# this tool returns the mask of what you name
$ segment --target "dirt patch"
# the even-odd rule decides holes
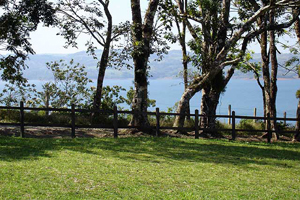
[[[42,127],[25,127],[25,137],[28,138],[71,138],[71,128],[64,128]],[[76,130],[76,138],[104,138],[108,137],[112,138],[114,133],[113,134],[113,129],[93,128],[81,128]],[[156,136],[154,131],[150,134],[144,133],[135,129],[119,129],[118,133],[118,137],[122,138],[127,137],[139,137],[152,136],[150,135]],[[160,132],[160,137],[188,138],[195,138],[195,133],[193,132],[179,133],[173,130],[165,130]],[[20,127],[2,126],[0,128],[0,136],[20,136]],[[259,135],[250,135],[248,136],[240,136],[236,137],[236,141],[251,142],[267,142],[266,138],[263,138]],[[292,142],[292,138],[285,136],[281,136],[279,142]],[[219,139],[231,140],[231,136],[227,135]],[[210,136],[205,138],[210,139]]]
[[[25,137],[28,138],[71,138],[71,128],[63,128],[43,127],[25,127]],[[79,129],[76,129],[76,137],[81,138],[96,138],[113,137],[114,131],[113,133],[113,129],[91,128],[83,128]],[[20,127],[2,126],[0,128],[0,136],[16,136],[16,137],[20,136]],[[141,132],[136,132],[126,129],[119,129],[118,136],[121,137],[136,137],[145,135],[147,135]]]

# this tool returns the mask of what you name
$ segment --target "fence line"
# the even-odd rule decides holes
[[[6,109],[7,110],[20,110],[20,123],[0,123],[0,125],[20,126],[20,136],[25,138],[25,126],[48,127],[58,127],[71,128],[71,137],[74,138],[76,137],[76,128],[112,128],[114,131],[114,138],[118,138],[118,128],[141,128],[136,126],[118,126],[118,114],[133,114],[137,112],[131,111],[118,111],[116,105],[113,110],[103,110],[75,109],[75,105],[71,105],[71,109],[65,108],[34,108],[24,107],[24,103],[20,102],[20,107],[14,107],[0,106],[0,110]],[[199,110],[195,110],[195,114],[189,114],[167,113],[161,112],[157,107],[155,112],[147,112],[147,115],[155,115],[156,119],[156,123],[155,127],[150,127],[155,129],[155,135],[159,137],[161,129],[170,129],[182,131],[189,131],[187,130],[195,131],[195,138],[198,139],[199,137],[199,131],[206,131],[210,132],[217,131],[230,131],[232,136],[232,140],[236,140],[236,132],[241,132],[245,131],[252,132],[263,132],[267,133],[267,140],[270,144],[273,131],[275,130],[271,130],[271,120],[283,120],[286,124],[286,121],[296,121],[299,119],[293,118],[286,118],[286,115],[282,118],[272,118],[268,113],[267,117],[245,116],[239,116],[235,114],[235,111],[231,111],[228,115],[223,115],[207,116],[199,114]],[[44,111],[48,112],[50,111],[69,112],[71,117],[71,125],[51,124],[35,124],[25,123],[25,110],[34,111]],[[76,125],[76,113],[97,113],[113,115],[113,126],[101,125]],[[177,116],[182,115],[187,116],[191,116],[195,117],[194,127],[191,128],[187,127],[162,127],[160,124],[160,120],[161,116]],[[232,126],[231,129],[219,129],[199,128],[199,118],[203,117],[207,118],[211,117],[218,118],[228,118],[229,122],[229,118]],[[236,119],[253,119],[254,121],[261,120],[267,120],[267,130],[258,130],[236,129]],[[299,133],[299,129],[293,131],[277,131],[283,133]]]

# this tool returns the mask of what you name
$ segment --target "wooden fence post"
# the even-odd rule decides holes
[[[283,125],[285,126],[286,124],[286,117],[287,113],[285,111],[284,113],[284,117],[283,115],[284,121]]]
[[[156,136],[159,136],[160,132],[160,113],[159,108],[156,108]]]
[[[236,138],[236,124],[235,115],[235,111],[232,111],[232,140],[235,140]]]
[[[254,108],[254,117],[257,117],[257,108]],[[253,122],[256,123],[258,121],[255,119],[253,119]]]
[[[228,108],[228,115],[231,115],[231,105],[229,105]],[[232,124],[231,123],[231,118],[228,118],[228,125]]]
[[[268,113],[267,116],[267,139],[268,143],[271,143],[272,133],[271,128],[271,124],[270,113]]]
[[[24,104],[22,100],[20,103],[20,137],[24,138],[25,136],[24,132],[25,134],[24,119]]]
[[[199,112],[196,108],[195,113],[195,139],[199,139]]]
[[[114,106],[114,118],[113,122],[114,132],[114,138],[118,138],[118,113],[117,106]]]
[[[75,119],[76,121],[75,115],[76,117],[75,112],[75,106],[73,103],[71,106],[71,137],[74,138],[76,137],[75,130],[75,123],[76,125]]]

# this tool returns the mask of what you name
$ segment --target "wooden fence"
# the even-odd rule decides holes
[[[119,126],[118,123],[119,122],[118,117],[119,114],[134,114],[134,111],[123,111],[117,110],[116,105],[113,110],[99,110],[79,109],[75,109],[75,105],[71,105],[71,109],[65,108],[36,108],[24,107],[23,102],[20,102],[20,107],[12,107],[0,106],[0,110],[19,110],[20,116],[20,123],[0,123],[0,125],[20,127],[20,136],[25,137],[25,126],[42,127],[52,127],[71,128],[71,137],[74,138],[76,137],[76,129],[81,128],[110,128],[114,130],[114,138],[118,138],[118,128],[126,129],[135,128],[140,128],[140,127],[125,125],[127,126]],[[200,115],[197,109],[194,114],[185,114],[183,115],[193,117],[195,118],[193,127],[168,127],[160,125],[160,118],[163,116],[177,116],[182,114],[174,113],[170,113],[160,112],[159,108],[156,108],[156,112],[147,112],[147,115],[151,115],[156,117],[156,122],[155,126],[149,127],[155,130],[156,136],[160,136],[160,130],[165,129],[170,129],[182,131],[195,131],[195,138],[198,139],[200,135],[199,132],[202,131],[207,132],[224,131],[231,132],[231,139],[234,140],[236,139],[237,132],[258,132],[267,133],[267,141],[271,143],[272,133],[276,131],[271,130],[271,120],[282,121],[297,121],[297,118],[271,118],[269,114],[265,117],[243,116],[239,116],[234,113],[236,112],[232,110],[231,115],[217,115],[212,117],[219,118],[226,118],[231,121],[231,129],[217,129],[199,128],[199,121],[200,117],[204,117],[208,118],[209,116]],[[70,113],[71,121],[70,125],[52,124],[45,124],[29,123],[25,123],[25,111],[37,111],[54,112],[52,111],[61,112],[66,112]],[[113,116],[113,126],[101,125],[76,125],[76,113],[95,113],[95,112],[99,113]],[[237,129],[236,126],[237,119],[266,120],[267,124],[267,129],[261,130]],[[276,132],[283,133],[290,133],[299,134],[299,130],[289,131],[278,131]]]

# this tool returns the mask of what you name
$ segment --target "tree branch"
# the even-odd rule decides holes
[[[256,80],[261,89],[264,90],[264,87],[261,83],[259,79],[259,75],[252,63],[247,62],[246,64],[253,70],[253,74],[254,72],[256,76]]]
[[[84,19],[83,19],[70,7],[71,12],[76,16],[77,17],[75,17],[67,12],[61,9],[58,9],[58,11],[69,17],[82,24],[92,36],[100,45],[104,46],[104,45],[98,38],[98,37],[93,33],[97,31],[93,31],[89,26]]]

